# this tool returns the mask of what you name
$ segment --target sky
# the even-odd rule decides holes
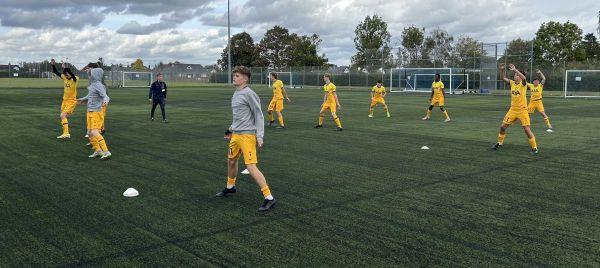
[[[216,63],[227,43],[227,0],[137,0],[133,1],[119,0],[0,0],[0,64],[46,60],[52,58],[66,60],[78,66],[102,57],[106,63],[129,64],[139,57],[147,65],[177,61],[207,65]],[[528,1],[506,0],[401,0],[230,0],[231,34],[247,31],[258,43],[267,30],[276,25],[285,27],[298,34],[317,34],[323,39],[319,52],[324,53],[331,63],[339,65],[349,65],[351,56],[356,52],[353,39],[355,27],[367,16],[377,14],[385,20],[392,36],[391,46],[399,46],[402,29],[413,25],[430,31],[436,28],[446,30],[456,38],[462,36],[471,36],[483,42],[507,42],[517,38],[532,39],[542,23],[552,21],[576,23],[586,33],[597,33],[600,4],[597,0],[563,1],[553,0],[532,0]]]

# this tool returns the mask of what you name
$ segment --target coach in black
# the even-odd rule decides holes
[[[149,99],[152,103],[151,116],[151,120],[154,121],[154,114],[156,106],[160,105],[163,120],[163,124],[168,122],[166,118],[165,109],[165,101],[167,97],[167,86],[163,79],[163,74],[159,73],[157,76],[157,80],[151,84],[149,95]]]

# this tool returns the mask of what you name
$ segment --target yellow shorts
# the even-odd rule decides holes
[[[326,102],[326,103],[322,105],[321,110],[325,112],[326,111],[330,111],[332,113],[336,113],[337,109],[337,105],[336,103],[332,103]]]
[[[386,104],[385,105],[385,100],[382,98],[372,98],[371,102],[371,106],[374,106],[378,104],[381,104],[385,106]]]
[[[529,105],[528,106],[528,111],[531,115],[532,114],[537,110],[539,112],[544,112],[544,108],[541,98],[540,100],[536,100],[530,101]]]
[[[101,129],[102,126],[104,122],[104,114],[101,112],[94,112],[88,111],[87,114],[87,129]]]
[[[74,112],[76,105],[76,100],[63,100],[61,106],[61,113],[71,114]]]
[[[529,114],[527,110],[514,110],[510,109],[505,116],[503,120],[503,123],[509,125],[513,124],[517,119],[520,121],[522,126],[529,126],[530,124],[530,119]]]
[[[255,134],[237,134],[233,133],[231,137],[229,145],[228,159],[233,160],[238,160],[242,153],[243,155],[245,164],[258,164],[256,147],[257,145],[257,139]]]
[[[268,111],[275,111],[279,112],[283,111],[284,107],[283,102],[284,104],[283,99],[272,99],[268,107]]]
[[[431,101],[431,104],[429,104],[433,106],[437,104],[440,106],[444,106],[445,104],[445,98],[442,96],[434,96]]]

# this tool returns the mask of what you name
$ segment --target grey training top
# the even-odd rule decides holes
[[[236,90],[232,97],[232,106],[233,122],[229,129],[234,133],[239,134],[256,134],[258,141],[262,142],[264,135],[264,118],[261,109],[260,99],[257,94],[248,87]]]
[[[102,103],[104,102],[108,103],[110,99],[106,92],[106,87],[102,84],[102,80],[104,72],[101,68],[95,68],[90,71],[91,75],[90,76],[90,84],[88,87],[88,94],[84,97],[77,100],[83,100],[83,101],[87,100],[87,110],[95,112],[101,111],[102,107]]]

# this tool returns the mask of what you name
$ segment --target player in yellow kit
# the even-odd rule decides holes
[[[314,128],[323,128],[324,114],[326,111],[330,111],[333,118],[337,126],[337,131],[342,131],[342,125],[340,120],[337,114],[337,109],[341,109],[341,104],[340,106],[339,100],[336,93],[336,87],[331,81],[331,74],[327,73],[323,77],[325,84],[323,87],[324,92],[325,92],[320,112],[318,125],[314,126]]]
[[[53,72],[63,80],[64,84],[63,100],[61,106],[61,112],[60,116],[63,133],[56,138],[61,139],[65,139],[70,138],[70,135],[68,121],[68,117],[73,113],[77,103],[77,90],[79,79],[79,77],[74,75],[69,68],[66,68],[64,62],[62,65],[63,70],[62,74],[57,71],[55,64],[56,63],[54,59],[51,59],[52,68]]]
[[[544,75],[540,70],[536,70],[536,73],[540,76],[541,80],[535,79],[532,84],[528,84],[530,91],[531,89],[531,94],[530,101],[528,106],[528,110],[529,114],[533,114],[536,110],[540,112],[548,129],[547,128],[547,132],[554,132],[549,118],[545,112],[544,106],[542,100],[542,95],[544,84],[545,86],[546,79]]]
[[[442,112],[445,118],[445,122],[451,121],[447,111],[446,111],[444,106],[445,104],[445,96],[444,85],[440,78],[440,74],[436,72],[434,81],[432,84],[432,90],[430,98],[430,105],[428,108],[426,115],[422,120],[429,120],[432,112],[433,107],[437,104]]]
[[[530,128],[530,118],[527,109],[527,99],[526,95],[527,87],[526,76],[521,72],[512,64],[509,65],[509,69],[515,73],[514,80],[511,80],[506,77],[504,69],[505,65],[501,63],[500,68],[501,79],[510,85],[511,89],[511,106],[504,118],[498,136],[498,142],[492,146],[492,150],[497,150],[502,147],[506,136],[506,129],[517,120],[519,120],[529,140],[532,154],[537,154],[538,150],[535,137]]]
[[[369,113],[368,117],[373,117],[373,113],[374,109],[377,104],[382,104],[384,112],[386,112],[388,118],[389,117],[391,116],[389,112],[388,107],[385,102],[384,97],[385,97],[387,93],[385,87],[382,86],[382,81],[378,80],[376,85],[372,87],[371,97],[371,101]]]
[[[272,86],[273,88],[273,97],[268,107],[267,111],[270,119],[269,126],[271,126],[274,122],[274,116],[273,111],[277,112],[279,125],[277,128],[281,129],[285,128],[284,120],[283,116],[281,112],[283,111],[284,107],[283,103],[284,95],[288,102],[290,102],[289,97],[282,81],[277,79],[277,73],[271,72],[270,77],[271,75],[271,81],[274,81]]]

